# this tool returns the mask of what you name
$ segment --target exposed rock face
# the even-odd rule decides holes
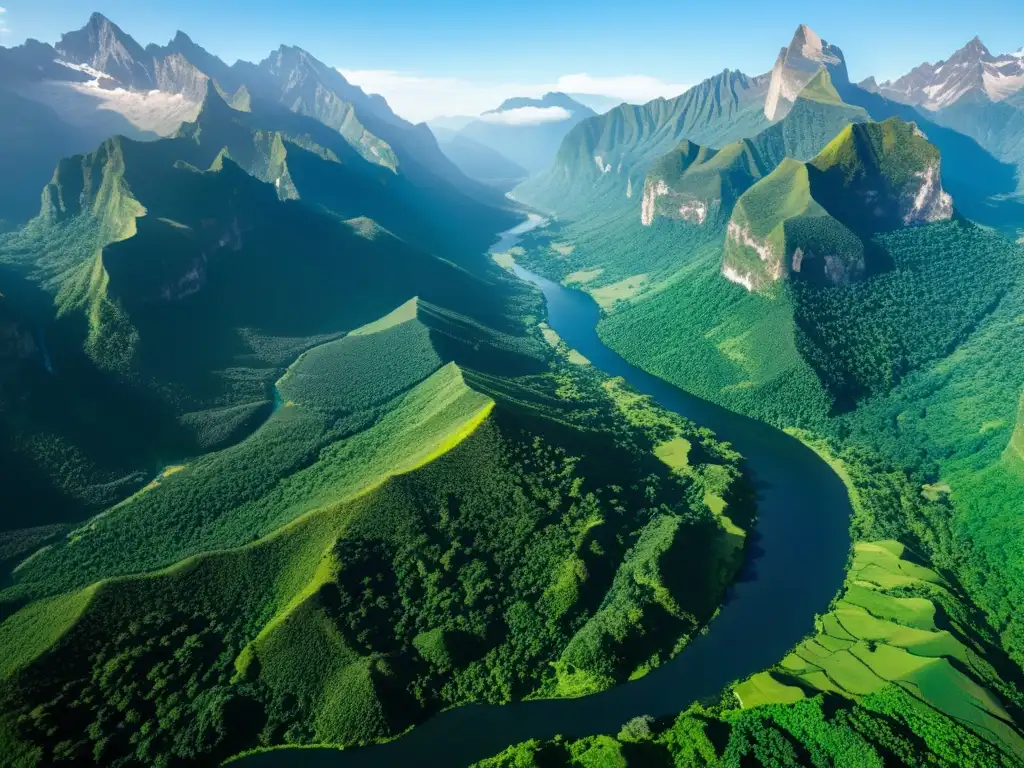
[[[752,274],[743,274],[728,265],[723,265],[722,273],[725,278],[731,282],[741,285],[749,292],[753,292],[755,288],[754,280]]]
[[[699,224],[703,224],[707,219],[709,210],[709,206],[707,202],[698,200],[694,200],[689,202],[684,202],[679,209],[679,216],[684,220]]]
[[[1024,89],[1024,58],[1017,54],[993,55],[979,39],[976,37],[946,60],[935,63],[923,63],[898,79],[881,83],[877,92],[895,101],[935,110],[949,106],[969,94],[982,95],[993,101],[1002,101]]]
[[[160,59],[154,60],[154,74],[157,88],[163,92],[179,94],[189,101],[199,103],[205,98],[208,81],[208,77],[191,64],[182,54],[172,54]]]
[[[797,30],[791,44],[781,51],[772,72],[764,109],[765,114],[771,121],[782,119],[788,113],[799,94],[822,68],[828,69],[834,81],[842,83],[848,82],[845,60],[840,49],[822,40],[815,32],[805,25],[801,25]]]
[[[61,57],[74,63],[86,65],[115,79],[124,87],[142,90],[150,90],[158,87],[152,69],[152,58],[147,55],[142,47],[112,22],[100,14],[94,13],[82,29],[64,34],[55,48]]]
[[[646,179],[645,184],[641,210],[641,223],[645,226],[650,226],[653,222],[655,214],[655,206],[658,197],[669,193],[669,189],[666,183],[662,180],[658,180]]]
[[[741,225],[734,221],[729,221],[726,238],[727,244],[732,244],[750,249],[756,254],[762,263],[764,274],[767,280],[773,282],[781,279],[783,272],[782,257],[770,242],[758,240],[747,227]],[[755,283],[752,276],[748,275],[748,281]]]
[[[923,171],[915,173],[915,177],[921,180],[916,193],[906,195],[903,201],[905,209],[903,216],[904,223],[908,225],[927,223],[951,219],[953,214],[953,204],[952,197],[942,188],[938,163],[934,163]]]

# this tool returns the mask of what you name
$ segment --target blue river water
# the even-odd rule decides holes
[[[660,716],[678,713],[697,700],[714,696],[729,684],[775,664],[812,629],[815,613],[824,613],[842,583],[850,545],[849,524],[852,511],[846,489],[831,467],[805,445],[780,430],[707,402],[633,366],[603,344],[595,331],[601,312],[589,295],[556,284],[517,265],[514,274],[540,288],[546,299],[549,325],[572,347],[609,375],[623,377],[633,388],[654,398],[660,405],[714,431],[745,457],[745,468],[757,492],[758,518],[741,575],[730,589],[717,618],[674,659],[639,679],[583,698],[521,702],[505,705],[465,705],[441,712],[394,741],[363,748],[288,748],[252,755],[241,760],[246,766],[327,766],[342,768],[397,766],[464,766],[531,738],[547,739],[559,734],[570,738],[618,731],[624,722],[638,715]],[[539,216],[503,234],[491,252],[505,252],[517,243],[522,234],[545,223]]]

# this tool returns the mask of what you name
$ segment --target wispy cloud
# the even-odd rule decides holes
[[[563,107],[536,107],[528,106],[495,112],[491,112],[481,115],[480,119],[485,122],[512,125],[535,125],[545,123],[560,122],[570,118],[572,113]]]
[[[684,92],[689,86],[685,84],[668,82],[647,75],[627,75],[612,77],[598,77],[583,73],[564,75],[550,82],[522,82],[478,83],[459,78],[426,76],[418,73],[389,70],[358,70],[338,69],[348,80],[368,92],[382,94],[397,113],[409,120],[420,121],[443,115],[477,115],[495,108],[507,98],[517,96],[538,98],[551,91],[600,95],[631,103],[643,103],[658,97],[672,97]]]

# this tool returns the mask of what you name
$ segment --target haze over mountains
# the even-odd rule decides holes
[[[31,178],[44,185],[54,164],[69,149],[79,151],[93,148],[99,141],[119,133],[136,139],[172,135],[183,121],[194,120],[210,85],[239,107],[248,108],[252,99],[275,104],[318,120],[341,133],[366,160],[392,169],[419,184],[449,186],[470,197],[492,202],[498,199],[493,192],[467,178],[441,153],[427,126],[414,126],[395,115],[380,96],[369,96],[347,82],[338,72],[299,48],[283,46],[258,64],[241,61],[229,66],[191,41],[181,31],[165,46],[151,44],[145,49],[106,17],[94,13],[84,28],[64,35],[55,47],[32,41],[13,49],[0,49],[4,98],[33,101],[37,135],[48,136],[52,139],[4,143],[0,159],[4,167],[19,167],[26,153],[39,160]],[[0,210],[0,218],[24,220],[35,206],[34,196],[12,190],[9,210]]]
[[[759,75],[727,69],[673,97],[601,111],[574,93],[509,98],[478,118],[414,125],[304,49],[284,44],[256,63],[227,64],[179,31],[166,45],[143,45],[97,13],[54,45],[30,41],[0,55],[0,539],[0,763],[131,766],[327,760],[437,764],[513,765],[1013,768],[1024,763],[1024,563],[1020,542],[1024,496],[1024,104],[1020,55],[994,56],[979,42],[890,83],[851,83],[841,47],[802,24]],[[619,730],[590,722],[594,711],[626,721]],[[671,412],[631,386],[670,394]],[[708,696],[707,680],[732,681]]]

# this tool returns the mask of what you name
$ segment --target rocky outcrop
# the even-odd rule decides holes
[[[940,178],[939,163],[935,162],[923,171],[916,172],[914,176],[920,183],[915,193],[911,187],[901,202],[904,204],[903,222],[908,225],[928,223],[952,219],[954,207],[952,197],[943,189]]]
[[[158,87],[153,71],[153,61],[138,43],[107,18],[95,12],[83,29],[64,34],[55,49],[62,58],[76,64],[85,65],[114,79],[123,87],[139,90],[152,90]]]
[[[162,58],[154,60],[154,76],[157,89],[168,93],[179,94],[189,101],[199,103],[203,101],[208,85],[209,78],[192,64],[181,54],[172,54]]]
[[[645,181],[644,191],[641,208],[641,223],[645,226],[650,226],[654,221],[656,202],[658,197],[669,193],[669,189],[666,183],[662,180],[653,180],[649,178]]]
[[[764,109],[766,117],[770,120],[779,120],[786,116],[801,92],[822,68],[826,68],[835,82],[848,83],[845,61],[839,48],[824,41],[806,25],[801,25],[797,30],[789,46],[781,50],[772,72]]]

